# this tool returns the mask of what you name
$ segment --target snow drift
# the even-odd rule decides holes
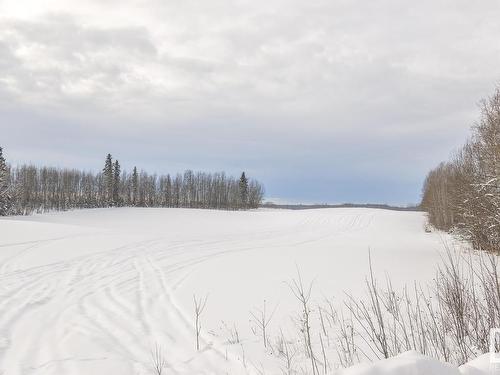
[[[367,252],[371,249],[374,266],[381,278],[388,272],[396,285],[431,280],[442,249],[442,236],[424,231],[425,215],[419,212],[403,212],[369,209],[268,210],[236,212],[184,209],[152,209],[122,208],[85,210],[28,217],[0,219],[0,373],[5,375],[22,374],[152,374],[151,351],[159,346],[165,358],[165,373],[170,374],[281,373],[279,364],[260,344],[249,323],[250,311],[265,300],[276,312],[268,329],[275,332],[286,327],[296,306],[287,284],[299,267],[304,278],[315,282],[314,298],[342,296],[343,291],[358,292],[362,290],[367,268]],[[346,370],[345,374],[372,374],[385,373],[412,374],[453,373],[474,374],[486,371],[484,358],[458,369],[411,352],[371,365],[362,365]],[[193,295],[209,297],[202,320],[202,343],[200,352],[195,349]],[[233,328],[238,330],[240,342],[234,343],[230,338]]]

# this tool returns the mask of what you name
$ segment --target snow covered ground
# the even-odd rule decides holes
[[[300,310],[287,284],[299,271],[306,282],[314,280],[313,300],[328,298],[338,301],[343,298],[343,291],[361,293],[368,268],[368,249],[371,250],[375,272],[382,278],[388,273],[395,285],[431,280],[443,249],[441,234],[424,232],[424,213],[369,209],[265,210],[234,212],[205,210],[117,208],[84,210],[27,217],[4,218],[0,220],[0,374],[64,374],[154,374],[151,367],[151,349],[160,346],[167,362],[164,374],[217,374],[280,373],[272,357],[263,350],[260,340],[253,332],[250,311],[262,306],[264,299],[269,310],[277,309],[269,326],[270,335],[290,328],[291,314]],[[345,374],[381,374],[384,367],[391,374],[458,373],[456,369],[421,358],[415,352],[374,365],[360,365]],[[207,305],[202,317],[202,348],[198,353],[195,349],[193,294],[202,297],[208,295]],[[415,372],[410,369],[446,366],[448,372]],[[472,365],[460,371],[473,375],[478,368]],[[228,343],[237,329],[241,343]],[[487,368],[484,359],[479,368]]]

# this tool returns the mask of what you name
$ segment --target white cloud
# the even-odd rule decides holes
[[[380,176],[400,173],[413,181],[421,178],[422,171],[447,153],[447,149],[464,137],[476,111],[475,102],[492,91],[500,75],[500,45],[496,42],[500,31],[500,5],[499,1],[427,0],[416,2],[389,0],[372,1],[352,0],[307,1],[261,0],[162,1],[158,0],[54,1],[0,0],[0,110],[8,111],[10,124],[0,124],[0,129],[21,122],[19,112],[50,119],[52,129],[70,136],[81,131],[82,126],[112,134],[119,129],[126,137],[160,148],[163,138],[198,150],[200,160],[189,158],[191,162],[202,166],[207,154],[216,155],[214,164],[232,164],[233,149],[220,150],[221,144],[238,145],[249,152],[256,152],[266,159],[244,159],[256,172],[266,176],[270,164],[290,160],[306,167],[327,165],[326,159],[349,160],[353,176],[366,170],[366,165],[380,165]],[[407,173],[408,162],[419,162],[416,174]],[[6,140],[14,148],[21,142],[19,134]],[[298,160],[295,155],[305,153],[307,159]],[[386,155],[387,148],[401,155]]]

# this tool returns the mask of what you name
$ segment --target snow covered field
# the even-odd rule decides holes
[[[371,250],[375,272],[381,277],[389,274],[396,285],[432,280],[442,249],[442,235],[424,232],[424,213],[368,209],[264,210],[237,212],[185,209],[154,209],[120,208],[86,210],[0,219],[0,374],[52,374],[62,375],[85,374],[151,374],[151,350],[160,345],[167,361],[166,374],[222,374],[259,373],[263,367],[267,373],[279,373],[272,356],[265,353],[258,337],[253,332],[250,311],[262,306],[264,298],[269,310],[277,308],[269,327],[271,334],[277,334],[280,328],[290,329],[290,315],[300,310],[286,283],[296,276],[298,267],[305,282],[314,280],[313,299],[318,300],[328,297],[340,302],[344,292],[361,293],[368,268],[368,249]],[[193,294],[200,297],[209,296],[202,318],[202,348],[198,353],[195,349]],[[228,343],[235,326],[242,341],[238,344]]]

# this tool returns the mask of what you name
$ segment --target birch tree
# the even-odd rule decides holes
[[[112,187],[113,193],[113,204],[117,206],[119,206],[121,201],[119,193],[121,180],[120,179],[120,174],[121,170],[120,165],[118,160],[116,160],[113,165],[113,170],[112,168],[113,176],[113,183]]]
[[[455,230],[472,243],[474,247],[494,252],[500,252],[500,88],[491,97],[483,101],[481,107],[481,116],[477,124],[472,128],[472,135],[465,145],[454,155],[451,161],[442,163],[428,174],[423,187],[422,207],[427,211],[430,223],[439,229],[448,230]]]
[[[247,197],[247,204],[242,206],[242,191],[240,187],[241,180],[227,175],[223,172],[213,173],[187,171],[183,174],[178,173],[172,178],[170,174],[160,176],[143,171],[139,172],[135,166],[131,174],[122,170],[120,164],[108,155],[102,173],[85,172],[74,169],[64,169],[26,165],[7,168],[7,178],[3,177],[3,191],[17,192],[10,196],[10,212],[17,214],[29,214],[33,212],[43,212],[49,210],[63,210],[79,208],[104,207],[119,205],[142,207],[170,207],[203,208],[235,210],[258,207],[262,200],[264,188],[261,183],[254,179],[249,179],[245,176],[247,183],[246,193]]]

